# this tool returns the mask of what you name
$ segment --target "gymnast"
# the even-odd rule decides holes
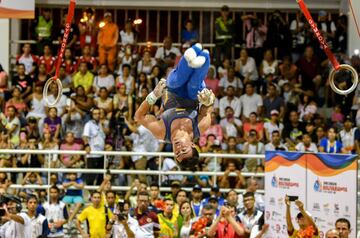
[[[175,160],[182,170],[195,170],[199,160],[199,154],[193,141],[197,138],[210,127],[211,119],[211,113],[213,110],[213,104],[215,100],[215,96],[212,91],[207,89],[204,80],[207,74],[210,64],[209,51],[203,50],[201,44],[197,44],[186,50],[175,69],[171,71],[167,79],[162,79],[142,103],[135,114],[135,120],[150,130],[156,138],[172,144]],[[155,104],[160,97],[162,97],[162,107],[164,111],[159,119],[152,115],[148,114],[150,107]]]

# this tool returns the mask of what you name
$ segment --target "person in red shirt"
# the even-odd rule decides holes
[[[80,63],[85,62],[90,66],[89,69],[91,72],[96,73],[97,67],[97,62],[96,58],[91,55],[90,45],[85,45],[83,48],[82,52],[82,56],[80,56],[77,60],[77,66],[81,65],[80,64]]]
[[[64,55],[64,58],[62,60],[61,66],[63,66],[67,75],[71,75],[76,72],[77,72],[77,66],[78,66],[76,61],[72,55],[72,52],[70,48],[66,48]]]
[[[55,70],[55,57],[53,57],[52,52],[50,45],[45,45],[43,51],[44,49],[44,55],[39,58],[38,64],[45,64],[46,68],[46,73],[52,75],[54,74]]]
[[[95,55],[97,39],[97,32],[98,28],[96,24],[95,15],[95,11],[91,8],[87,8],[83,14],[83,18],[80,21],[78,25],[80,35],[79,37],[80,43],[80,47],[83,49],[86,45],[89,46],[89,53],[91,53],[91,55]]]
[[[218,238],[239,238],[244,237],[245,231],[243,227],[240,222],[236,221],[235,216],[236,218],[236,210],[235,206],[231,205],[227,204],[229,205],[224,205],[221,209],[220,216],[218,216],[212,224],[207,233],[208,236]]]
[[[32,54],[31,53],[31,46],[29,43],[25,43],[22,48],[22,50],[23,54],[16,57],[16,64],[23,64],[25,67],[25,74],[30,76],[33,75],[36,68],[36,66],[38,62],[38,57]]]

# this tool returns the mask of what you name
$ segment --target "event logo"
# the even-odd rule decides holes
[[[348,187],[344,186],[339,186],[336,182],[324,181],[322,182],[318,177],[315,182],[313,187],[314,191],[319,192],[330,193],[334,194],[338,192],[346,192],[348,191]]]
[[[282,177],[276,177],[276,175],[275,174],[272,178],[271,183],[272,187],[276,187],[284,189],[287,189],[295,187],[299,187],[299,183],[297,182],[292,182],[290,178]]]

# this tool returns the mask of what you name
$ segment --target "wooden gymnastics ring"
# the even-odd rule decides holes
[[[48,79],[44,87],[43,93],[43,97],[45,101],[47,106],[52,107],[56,105],[60,100],[63,91],[63,87],[61,82],[60,79],[53,77],[49,79]],[[49,101],[48,96],[48,90],[50,86],[53,83],[57,84],[58,92],[54,101],[52,102]]]
[[[332,90],[338,94],[343,95],[347,95],[354,91],[357,87],[359,79],[358,78],[358,74],[356,70],[351,66],[347,64],[342,64],[340,65],[339,65],[338,69],[332,69],[329,75],[329,82],[332,89]],[[352,78],[353,83],[351,87],[346,90],[342,90],[337,87],[334,82],[336,73],[341,70],[347,70],[351,72]]]

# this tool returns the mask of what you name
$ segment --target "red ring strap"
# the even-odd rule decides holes
[[[72,20],[74,16],[75,8],[76,4],[76,0],[70,0],[70,2],[68,10],[68,14],[66,19],[65,30],[62,41],[61,42],[61,46],[60,50],[58,54],[57,60],[56,71],[54,78],[54,80],[58,79],[59,73],[60,68],[66,45],[69,35],[71,27]]]
[[[337,70],[339,69],[340,65],[336,58],[330,49],[325,39],[322,35],[316,24],[313,19],[304,1],[302,0],[297,0],[298,3],[301,10],[306,18],[312,29],[320,44],[327,56],[334,68]]]

